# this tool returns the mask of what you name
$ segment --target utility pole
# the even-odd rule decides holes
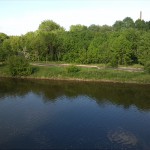
[[[140,11],[140,20],[142,20],[142,11]]]

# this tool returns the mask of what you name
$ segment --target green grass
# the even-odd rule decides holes
[[[39,69],[39,71],[31,75],[31,77],[40,78],[44,78],[61,79],[75,79],[92,80],[106,80],[122,82],[129,82],[146,83],[150,83],[150,75],[143,72],[132,72],[122,71],[110,69],[105,69],[87,68],[81,68],[81,71],[74,73],[68,73],[66,67],[59,67],[53,66],[51,67],[38,67]]]
[[[144,66],[139,64],[135,64],[130,67],[135,68],[139,68],[143,69],[144,67]]]
[[[59,61],[35,61],[33,62],[29,62],[32,64],[33,63],[46,64],[65,64],[67,62]]]
[[[0,77],[8,77],[12,75],[10,74],[8,66],[4,65],[5,64],[0,64]]]
[[[98,81],[96,80],[107,81],[122,82],[141,83],[145,83],[150,84],[150,74],[148,74],[144,72],[129,72],[125,71],[117,70],[106,68],[102,69],[92,68],[80,68],[80,71],[78,72],[72,73],[71,71],[70,74],[67,70],[67,67],[57,66],[45,66],[35,67],[34,65],[34,70],[35,70],[33,74],[27,77],[34,78],[39,78],[62,79],[76,79],[87,80],[91,80]],[[7,66],[1,65],[0,68],[0,76],[10,77],[10,74]]]

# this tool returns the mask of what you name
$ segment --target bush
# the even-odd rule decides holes
[[[106,64],[106,68],[118,68],[118,60],[117,59],[112,57],[112,59]]]
[[[80,68],[76,66],[72,65],[72,66],[67,67],[67,72],[70,73],[75,73],[80,71]]]
[[[106,68],[118,68],[118,64],[114,61],[112,61],[106,64]]]
[[[7,61],[11,75],[14,76],[26,76],[32,74],[32,68],[30,66],[28,61],[22,56],[13,56],[9,57],[8,61]]]
[[[149,61],[145,63],[144,68],[145,71],[150,74],[150,61]]]

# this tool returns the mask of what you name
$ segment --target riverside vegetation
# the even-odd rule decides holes
[[[0,70],[0,76],[3,77],[17,77],[30,78],[45,79],[64,80],[74,80],[93,81],[100,81],[109,82],[136,83],[144,83],[149,84],[150,82],[150,77],[149,73],[141,71],[136,71],[138,72],[131,71],[129,72],[125,70],[121,70],[113,68],[107,67],[103,67],[99,69],[95,67],[96,68],[84,67],[79,67],[75,65],[63,66],[64,67],[57,65],[59,64],[52,66],[54,65],[50,65],[46,64],[48,65],[38,66],[31,66],[31,64],[27,70],[27,67],[20,69],[19,66],[17,70],[16,67],[14,67],[15,71],[19,73],[17,74],[12,74],[11,71],[12,70],[9,65],[1,65]],[[24,72],[19,72],[19,71],[23,71]]]
[[[0,33],[0,62],[2,62],[0,65],[0,76],[3,77],[18,76],[16,77],[24,76],[36,78],[70,79],[98,80],[107,80],[123,82],[135,82],[150,83],[150,21],[146,22],[139,19],[134,22],[132,18],[127,17],[121,21],[116,21],[113,26],[109,26],[105,25],[104,26],[94,25],[94,24],[88,27],[83,25],[72,25],[69,31],[67,31],[62,27],[58,24],[53,21],[49,20],[45,20],[40,24],[38,29],[34,32],[29,32],[24,35],[18,36],[9,36],[3,33]],[[63,62],[73,64],[75,65],[60,67],[59,65],[53,66],[33,66],[29,65],[29,62],[35,62],[38,61],[46,62],[52,61],[57,64],[59,62]],[[111,68],[117,68],[119,65],[128,67],[129,66],[140,66],[140,68],[144,68],[145,71],[133,72],[134,71],[128,72]],[[85,68],[77,67],[76,64],[96,64],[97,65],[103,64],[104,67],[100,69],[96,68]]]

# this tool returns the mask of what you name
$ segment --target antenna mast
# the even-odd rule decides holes
[[[140,11],[140,20],[142,20],[142,11]]]

